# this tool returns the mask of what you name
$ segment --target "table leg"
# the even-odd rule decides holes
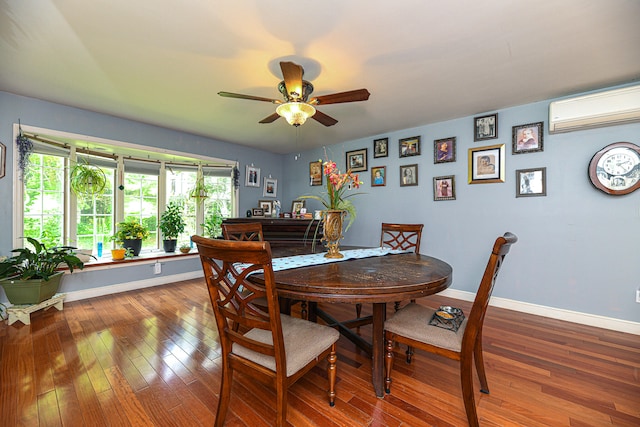
[[[383,389],[384,371],[384,323],[386,319],[386,303],[373,303],[373,320],[372,324],[373,328],[372,335],[372,383],[377,397],[383,397],[384,395]]]

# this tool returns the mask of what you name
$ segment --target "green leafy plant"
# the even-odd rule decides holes
[[[182,204],[174,201],[171,201],[167,206],[165,210],[160,217],[160,219],[158,227],[166,240],[176,240],[181,233],[183,233],[187,225],[184,219],[183,211],[184,209]]]
[[[214,203],[208,212],[205,222],[201,225],[206,233],[210,238],[214,238],[218,237],[222,234],[222,230],[221,226],[223,221],[222,213],[220,207],[217,203]]]
[[[97,166],[82,163],[78,163],[72,170],[70,177],[70,185],[73,191],[80,197],[95,197],[104,193],[107,181],[106,177],[102,169]]]
[[[24,280],[35,279],[49,280],[50,277],[55,274],[57,269],[60,264],[65,264],[71,273],[76,268],[83,269],[84,264],[74,253],[75,247],[67,246],[63,246],[48,248],[42,243],[31,237],[26,237],[27,241],[33,246],[33,251],[30,247],[14,249],[11,251],[17,254],[0,262],[0,279],[8,278]]]
[[[143,240],[150,236],[149,229],[145,226],[134,220],[117,223],[117,232],[112,236],[112,240],[115,240],[117,244],[122,244],[126,240],[130,239],[132,240],[139,239]]]

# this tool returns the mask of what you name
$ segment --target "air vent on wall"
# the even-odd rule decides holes
[[[555,133],[566,132],[628,123],[640,121],[640,85],[623,88],[567,99],[551,102],[549,106],[549,133]]]

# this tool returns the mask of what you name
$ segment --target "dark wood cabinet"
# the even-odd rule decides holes
[[[223,223],[245,223],[260,222],[262,225],[263,235],[265,240],[270,242],[271,246],[312,245],[315,235],[316,245],[320,245],[320,240],[322,237],[322,226],[320,220],[306,219],[277,218],[257,217],[252,217],[250,218],[232,218],[224,219]]]

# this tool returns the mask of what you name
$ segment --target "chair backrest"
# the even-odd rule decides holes
[[[423,224],[404,224],[382,223],[381,239],[380,244],[381,247],[388,247],[394,249],[414,249],[415,254],[419,252],[422,229],[423,229]]]
[[[224,357],[231,352],[234,342],[249,349],[275,358],[276,369],[286,373],[286,361],[278,299],[275,289],[271,250],[269,242],[247,241],[232,241],[206,238],[194,235],[191,240],[197,245],[219,333]],[[246,331],[255,328],[272,331],[273,345],[248,338],[237,331]],[[264,284],[258,285],[246,279],[252,274],[263,274]],[[255,303],[258,298],[267,300],[267,311]],[[237,267],[236,263],[243,263],[243,268]]]
[[[262,224],[258,222],[254,222],[250,223],[222,223],[222,229],[224,240],[253,241],[264,241],[263,237]]]
[[[462,345],[462,351],[473,349],[476,339],[481,332],[486,312],[493,289],[497,278],[505,257],[509,251],[512,244],[516,243],[518,239],[514,234],[507,232],[502,236],[497,238],[495,242],[481,281],[468,318]]]

